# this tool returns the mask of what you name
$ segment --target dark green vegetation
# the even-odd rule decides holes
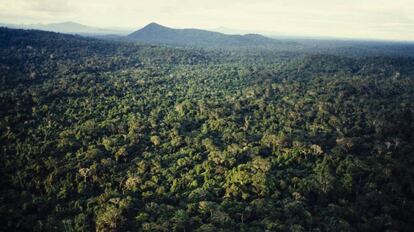
[[[288,53],[265,51],[209,51],[116,43],[45,32],[0,29],[0,145],[0,209],[1,231],[197,231],[413,231],[414,227],[414,122],[414,59],[383,56],[351,58],[336,55]]]

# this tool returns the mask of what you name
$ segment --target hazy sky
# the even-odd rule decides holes
[[[146,1],[140,0],[0,0],[0,22],[5,23],[27,24],[36,23],[50,23],[66,21],[72,21],[98,27],[118,27],[139,28],[150,22],[157,22],[167,26],[184,28],[188,27],[210,29],[222,27],[253,32],[264,32],[268,34],[326,36],[358,38],[404,40],[414,40],[414,0],[150,0]]]

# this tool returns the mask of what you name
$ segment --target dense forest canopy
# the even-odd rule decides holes
[[[54,33],[0,28],[0,172],[0,210],[1,230],[8,231],[316,231],[414,231],[414,59],[404,55],[358,51],[352,56],[345,55],[341,49],[335,50],[331,47],[327,53],[296,50],[283,51],[268,49],[220,49],[180,48],[108,41]]]

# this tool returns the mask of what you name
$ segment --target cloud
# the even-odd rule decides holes
[[[68,12],[74,9],[70,7],[69,2],[68,0],[31,0],[29,1],[25,1],[27,4],[27,9],[33,11],[47,12],[56,13]]]

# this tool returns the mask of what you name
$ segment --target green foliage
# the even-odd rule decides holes
[[[0,185],[0,216],[3,230],[10,231],[296,231],[413,231],[414,199],[414,136],[414,60],[410,58],[370,57],[353,58],[321,54],[317,55],[284,53],[272,51],[208,51],[108,42],[44,32],[0,29],[0,69],[2,84],[0,88]]]

